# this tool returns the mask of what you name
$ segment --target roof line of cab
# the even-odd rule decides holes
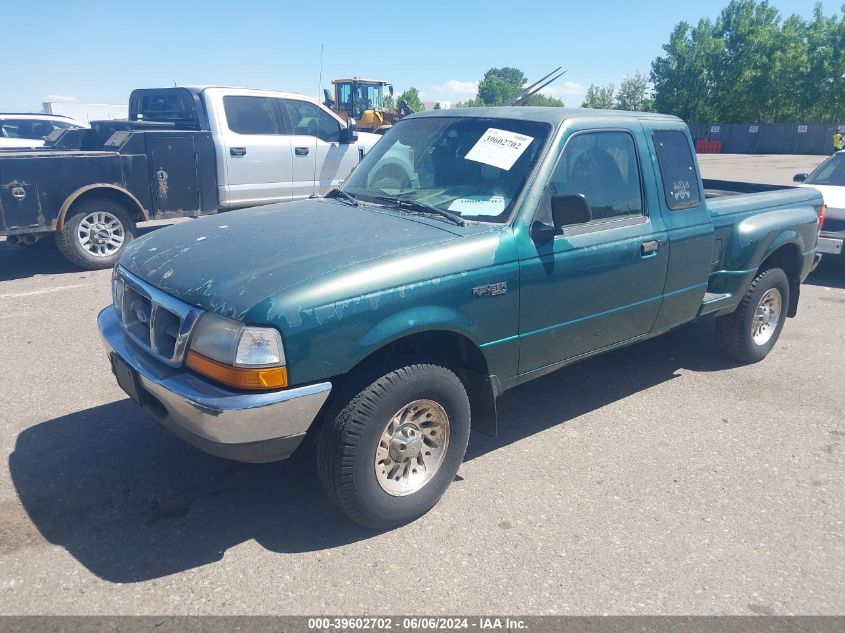
[[[670,115],[655,113],[615,110],[529,106],[505,106],[501,107],[459,108],[434,110],[415,113],[408,117],[457,116],[487,117],[505,119],[517,119],[556,124],[571,118],[613,117],[657,121],[683,122],[680,118]]]

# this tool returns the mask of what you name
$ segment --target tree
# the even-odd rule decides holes
[[[646,76],[638,72],[634,75],[623,79],[620,84],[619,90],[615,98],[614,108],[618,110],[635,111],[647,111],[649,105],[651,105],[651,101],[648,96],[648,80]]]
[[[650,77],[654,87],[654,106],[657,111],[674,114],[693,122],[709,123],[802,121],[839,122],[845,119],[845,5],[839,15],[825,16],[821,3],[816,4],[811,21],[794,14],[783,21],[777,10],[766,0],[731,0],[715,21],[702,20],[694,27],[684,21],[676,25],[663,49],[665,54],[653,60]]]
[[[525,105],[531,106],[554,107],[565,107],[564,103],[561,99],[537,93],[531,96],[526,100]]]
[[[486,72],[479,85],[477,98],[486,106],[497,106],[506,104],[519,94],[527,79],[522,71],[511,67],[492,68]]]
[[[614,105],[614,96],[615,88],[613,84],[608,84],[605,86],[599,86],[590,84],[581,107],[583,108],[602,109],[612,109]]]
[[[383,98],[383,108],[386,110],[393,110],[395,107],[395,101],[393,96],[389,94],[385,94]]]
[[[501,68],[491,68],[486,72],[479,83],[477,96],[464,102],[457,102],[453,107],[457,108],[466,107],[485,107],[506,105],[519,95],[527,82],[525,74],[519,69],[512,67],[505,67]],[[530,96],[525,105],[539,106],[564,107],[563,101],[557,98],[538,94]]]
[[[420,98],[418,89],[414,87],[410,87],[398,96],[397,103],[398,103],[404,100],[408,105],[412,109],[416,112],[426,110]]]

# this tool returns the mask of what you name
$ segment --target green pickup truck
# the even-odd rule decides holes
[[[464,456],[471,430],[496,434],[496,399],[503,391],[587,357],[652,337],[704,316],[715,316],[717,340],[724,352],[741,364],[761,361],[775,345],[787,316],[795,316],[801,283],[817,263],[818,217],[824,201],[815,190],[795,188],[759,190],[742,183],[717,182],[712,187],[701,179],[687,128],[680,119],[664,115],[544,108],[448,109],[406,117],[387,133],[340,188],[321,198],[243,210],[169,227],[133,241],[113,271],[113,304],[99,314],[99,324],[117,381],[128,394],[162,424],[203,451],[241,461],[260,462],[287,458],[310,432],[315,435],[319,476],[330,499],[356,522],[381,529],[411,521],[431,509],[453,480]]]

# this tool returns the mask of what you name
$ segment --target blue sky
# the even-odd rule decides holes
[[[548,92],[577,107],[589,83],[617,83],[626,75],[648,71],[676,22],[716,16],[728,0],[626,2],[621,0],[585,1],[575,3],[526,1],[449,2],[418,0],[414,2],[296,2],[247,0],[190,2],[150,0],[139,1],[40,0],[34,3],[3,0],[0,56],[5,78],[0,87],[0,111],[40,111],[42,101],[67,99],[104,103],[125,103],[132,88],[174,85],[218,84],[282,89],[317,95],[321,43],[324,47],[323,87],[333,78],[355,74],[392,81],[398,90],[415,85],[427,100],[458,101],[474,95],[474,84],[490,66],[519,67],[530,78],[538,78],[560,65],[569,70]],[[795,13],[811,16],[813,1],[773,0],[783,16]],[[833,14],[842,2],[825,2],[825,13]]]

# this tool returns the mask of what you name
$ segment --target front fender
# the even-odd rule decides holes
[[[411,335],[429,331],[449,331],[464,335],[470,329],[471,323],[470,318],[465,314],[451,307],[431,305],[422,305],[392,314],[373,325],[359,341],[356,351],[356,357],[363,358],[376,350],[404,337]]]

